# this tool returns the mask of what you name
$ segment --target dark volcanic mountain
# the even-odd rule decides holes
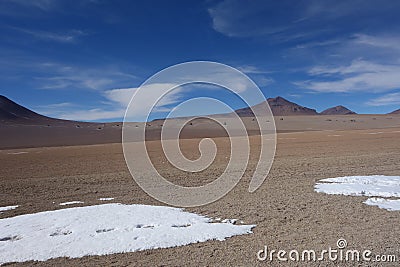
[[[334,107],[325,110],[320,113],[322,115],[351,115],[356,114],[356,113],[341,105]]]
[[[396,110],[388,114],[400,114],[400,109]]]
[[[36,122],[44,122],[52,120],[56,120],[45,116],[41,115],[30,110],[16,103],[4,96],[0,95],[0,121],[8,121],[21,123]]]
[[[102,123],[80,122],[52,118],[41,115],[22,106],[5,97],[0,95],[0,149],[11,148],[17,148],[53,146],[78,145],[100,144],[107,143],[121,143],[121,123]]]
[[[266,99],[271,109],[274,116],[282,116],[303,115],[318,115],[318,114],[315,109],[311,109],[306,107],[301,106],[295,103],[289,101],[283,98],[278,96],[279,97]],[[249,117],[253,116],[253,114],[250,108],[243,108],[241,109],[235,110],[237,114],[242,117]],[[261,104],[257,105],[256,105],[252,108],[257,109],[257,107],[263,105]]]

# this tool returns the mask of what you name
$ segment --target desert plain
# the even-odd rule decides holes
[[[243,224],[255,224],[252,234],[235,236],[223,241],[215,240],[172,248],[149,250],[100,256],[88,256],[81,258],[57,258],[42,262],[9,263],[8,266],[253,266],[300,266],[298,262],[259,261],[256,254],[266,246],[272,249],[296,250],[309,249],[321,250],[336,246],[337,239],[344,238],[348,243],[348,248],[371,250],[374,254],[392,254],[400,256],[400,213],[362,204],[368,197],[333,195],[314,192],[315,183],[324,178],[358,175],[399,175],[400,149],[400,115],[347,115],[343,116],[297,116],[275,117],[278,131],[276,155],[270,173],[261,187],[254,194],[247,191],[249,182],[258,160],[259,137],[255,134],[250,136],[252,154],[245,174],[236,187],[223,198],[205,206],[185,209],[188,211],[214,218],[237,218]],[[5,146],[0,152],[0,206],[19,205],[17,209],[0,213],[0,219],[25,214],[64,208],[59,203],[71,201],[83,201],[73,206],[104,204],[99,198],[115,198],[110,202],[131,204],[166,205],[148,196],[135,182],[127,169],[118,133],[109,143],[96,138],[88,139],[86,144],[59,144],[53,136],[38,135],[34,130],[26,134],[36,141],[31,147],[10,148]],[[176,169],[166,161],[159,140],[147,140],[149,154],[157,169],[170,181],[187,186],[196,186],[207,183],[218,177],[225,169],[230,149],[228,138],[214,133],[213,137],[218,149],[216,159],[207,170],[190,175]],[[199,131],[189,129],[184,139],[180,140],[182,151],[189,159],[198,157]],[[307,263],[308,266],[338,266],[337,262],[321,262]],[[371,266],[371,262],[359,262],[359,266]],[[396,266],[397,263],[380,263],[384,266]],[[340,266],[353,266],[354,263],[340,263]],[[161,126],[153,125],[153,131],[158,131]],[[114,130],[120,133],[120,128],[114,124]],[[204,131],[202,137],[214,131]],[[203,123],[202,128],[207,130],[207,125]],[[102,129],[95,129],[98,134]]]

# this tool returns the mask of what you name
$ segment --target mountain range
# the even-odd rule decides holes
[[[35,123],[43,124],[50,123],[64,123],[69,122],[64,120],[56,119],[41,115],[16,103],[4,96],[0,95],[0,122],[15,122],[24,124]],[[319,113],[314,109],[302,106],[287,100],[284,98],[279,96],[275,98],[268,98],[267,101],[274,116],[283,116],[306,115],[352,115],[356,113],[341,105],[327,109]],[[250,117],[254,116],[250,108],[248,107],[234,111],[241,117]],[[400,114],[400,109],[389,113],[390,114]],[[259,104],[252,107],[255,109],[263,105]]]

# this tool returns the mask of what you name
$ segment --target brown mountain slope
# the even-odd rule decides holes
[[[271,109],[274,116],[281,116],[304,115],[318,115],[318,114],[315,109],[311,109],[306,107],[301,106],[295,103],[289,101],[279,96],[275,98],[269,98],[267,101]],[[243,108],[241,109],[235,110],[237,114],[242,117],[249,117],[253,116],[253,114],[250,108]],[[254,106],[253,109],[257,109],[258,107],[262,105],[263,104],[259,104]]]
[[[400,109],[396,110],[388,114],[400,114]]]
[[[356,114],[356,113],[341,105],[335,107],[329,108],[325,110],[320,113],[322,115],[349,115]]]
[[[57,121],[62,121],[56,119],[50,118],[39,114],[20,105],[11,100],[4,96],[0,95],[0,121],[4,122],[19,123],[41,123],[39,124],[46,123],[52,121],[52,122]]]

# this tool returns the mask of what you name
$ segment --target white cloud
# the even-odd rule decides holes
[[[303,88],[319,92],[352,92],[356,91],[377,92],[382,92],[400,88],[400,65],[388,64],[380,64],[363,60],[355,60],[350,65],[342,66],[320,66],[314,67],[309,70],[309,74],[314,77],[314,79],[301,82],[296,82],[295,84]],[[318,78],[323,78],[324,80],[318,82]]]
[[[22,16],[20,15],[26,16],[32,15],[37,11],[46,12],[50,12],[59,11],[66,12],[66,7],[72,7],[70,6],[81,7],[85,5],[95,4],[99,2],[96,0],[82,0],[78,1],[58,0],[34,0],[30,1],[24,0],[0,0],[0,13],[8,15],[17,15]]]
[[[392,65],[386,65],[378,64],[360,59],[352,61],[350,65],[344,66],[338,66],[334,67],[326,66],[318,66],[314,67],[309,70],[309,74],[314,75],[329,75],[338,74],[343,75],[347,74],[368,73],[373,73],[390,72],[396,70],[398,70],[400,66]]]
[[[330,46],[339,44],[339,43],[344,40],[336,39],[330,39],[332,40],[317,41],[313,41],[300,44],[297,45],[293,48],[296,49],[312,49],[320,47]]]
[[[18,32],[29,35],[37,39],[39,39],[47,41],[52,41],[64,43],[75,43],[79,37],[86,35],[87,35],[87,33],[81,30],[68,30],[61,32],[53,32],[38,30],[33,30],[24,28],[16,27],[8,27],[10,28],[17,31]]]
[[[271,73],[271,71],[269,71],[261,70],[260,68],[250,65],[245,65],[237,67],[238,70],[244,73],[249,74],[264,74]]]
[[[65,65],[63,64],[44,62],[46,63],[36,63],[37,68],[40,69],[40,73],[35,77],[33,77],[37,83],[38,88],[43,89],[80,89],[103,90],[117,84],[130,84],[137,78],[134,75],[120,71],[120,70],[111,66],[107,66],[99,68],[89,68]]]
[[[77,88],[98,89],[104,88],[113,83],[113,79],[109,78],[96,78],[96,76],[85,73],[77,73],[75,74],[52,77],[47,77],[43,78],[41,77],[37,77],[38,80],[44,81],[45,85],[41,86],[41,89],[59,89],[71,87]]]
[[[370,106],[385,106],[396,105],[400,105],[400,93],[390,93],[369,101],[366,104]]]
[[[119,120],[124,117],[126,109],[132,97],[139,88],[122,88],[120,89],[105,90],[102,94],[108,101],[103,107],[97,108],[86,109],[70,103],[58,103],[39,107],[39,112],[46,115],[53,116],[64,119],[83,121],[106,120],[114,119]],[[153,112],[163,112],[171,110],[167,106],[178,102],[181,97],[182,88],[177,87],[162,98],[154,108]],[[128,118],[138,121],[144,121],[147,117],[147,111],[153,107],[153,103],[145,99],[134,107],[135,115]],[[170,84],[150,84],[142,87],[142,89],[146,92],[145,97],[150,100],[155,96],[160,96],[164,88],[171,88],[176,85]]]
[[[103,120],[114,119],[118,119],[124,116],[125,109],[110,110],[110,111],[99,109],[91,109],[89,110],[80,110],[69,112],[59,114],[59,118],[64,119],[70,120],[87,121]]]
[[[257,93],[247,89],[255,86],[249,80],[245,79],[236,72],[221,68],[216,70],[212,69],[202,69],[194,74],[190,71],[177,73],[176,84],[173,76],[161,77],[161,82],[145,85],[141,87],[141,101],[134,104],[129,113],[129,120],[143,121],[146,120],[149,109],[156,113],[167,112],[191,92],[200,92],[208,90],[222,89],[218,86],[210,86],[201,82],[213,82],[217,84],[222,83],[233,91],[239,94],[246,92],[247,101],[254,101],[248,104],[257,104],[260,100]],[[74,107],[62,110],[54,108],[51,110],[47,110],[46,114],[67,119],[82,120],[120,119],[124,116],[126,108],[132,97],[137,91],[138,87],[122,88],[107,90],[101,88],[110,87],[115,83],[109,72],[105,70],[101,71],[90,71],[77,69],[73,67],[63,66],[59,68],[60,76],[44,78],[48,88],[67,88],[74,87],[96,89],[106,100],[102,107],[97,105],[91,108]],[[161,98],[159,102],[155,105],[154,100],[162,96],[166,88],[174,88],[173,90]],[[266,84],[272,83],[272,79],[261,79],[261,76],[259,82]],[[208,114],[209,110],[202,107],[199,109],[199,113]],[[52,67],[52,64],[44,64],[48,67]],[[179,84],[185,84],[182,86],[176,86]],[[251,71],[256,71],[253,67]],[[131,78],[130,76],[126,77],[121,75],[126,78]]]
[[[38,108],[49,109],[62,108],[74,106],[74,104],[69,102],[61,102],[63,103],[58,103],[46,105],[41,106]]]
[[[231,0],[224,0],[213,5],[208,10],[214,30],[230,37],[258,37],[262,36],[277,37],[283,41],[287,41],[295,39],[308,39],[311,37],[320,36],[327,31],[339,29],[345,24],[349,23],[352,27],[359,26],[365,29],[366,25],[371,25],[371,28],[380,25],[375,21],[382,18],[382,14],[395,16],[399,6],[398,1],[386,1],[384,5],[374,1],[364,1],[360,0],[350,1],[342,0],[328,1],[308,0],[288,1],[290,0],[273,1],[255,0],[251,1]],[[353,17],[357,17],[356,21]]]
[[[25,54],[16,53],[12,50],[8,50],[2,51],[0,48],[0,57],[5,60],[0,61],[0,79],[14,79],[25,83],[25,85],[33,89],[60,90],[106,90],[113,87],[127,87],[138,81],[138,78],[127,70],[132,68],[128,66],[108,64],[105,63],[100,66],[70,65],[51,61],[47,61],[42,58]]]
[[[288,27],[286,25],[274,24],[272,21],[266,25],[257,23],[252,19],[263,12],[267,14],[272,10],[272,5],[269,6],[264,0],[264,4],[256,3],[258,1],[250,2],[244,2],[233,0],[225,0],[208,9],[209,15],[211,16],[213,29],[229,37],[246,37],[264,35],[273,34],[284,30]]]
[[[146,94],[144,95],[145,99],[139,103],[134,108],[135,112],[137,112],[137,117],[143,117],[147,115],[146,112],[154,106],[155,110],[155,111],[164,110],[166,106],[176,103],[180,100],[182,91],[181,87],[175,87],[177,85],[173,84],[168,84],[158,83],[156,84],[150,84],[142,86],[140,90],[145,90]],[[128,105],[132,97],[136,92],[139,88],[124,88],[122,89],[117,89],[109,90],[104,93],[104,96],[109,100],[119,104],[122,107],[126,108]],[[174,88],[175,88],[161,99],[155,106],[151,101],[152,99],[160,97],[163,93],[166,88]]]
[[[32,1],[18,0],[3,0],[4,3],[9,3],[17,5],[24,7],[31,7],[40,9],[46,11],[54,8],[59,1],[55,0],[36,0]]]
[[[392,36],[374,36],[363,34],[358,34],[354,35],[355,39],[354,38],[354,43],[357,44],[367,45],[372,47],[390,49],[396,50],[400,50],[400,46],[399,45],[400,41],[400,37],[391,35]]]

